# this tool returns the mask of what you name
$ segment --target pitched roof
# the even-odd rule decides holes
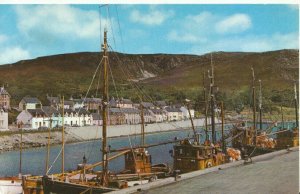
[[[60,98],[58,97],[51,97],[47,96],[47,99],[51,104],[60,103]]]
[[[0,95],[9,95],[10,96],[8,92],[6,91],[4,87],[0,87]]]
[[[23,99],[22,100],[26,103],[34,103],[38,104],[42,102],[37,98],[35,97],[23,97]]]
[[[155,101],[155,104],[160,107],[167,106],[167,103],[164,101]]]
[[[52,114],[57,115],[59,114],[59,111],[53,107],[49,106],[43,106],[42,109],[47,116],[51,116]]]
[[[144,108],[147,108],[154,107],[153,103],[149,102],[143,102],[141,103]]]
[[[92,97],[94,98],[82,98],[82,102],[83,101],[86,103],[101,103],[102,100],[100,98],[96,98]]]
[[[41,109],[40,108],[38,109],[29,109],[27,110],[31,115],[35,117],[36,116],[47,116],[45,112]]]
[[[167,107],[164,109],[168,112],[183,112],[179,109],[181,108],[171,107]]]
[[[126,104],[132,104],[132,101],[129,99],[120,98],[122,99],[118,101],[121,103]]]
[[[162,114],[163,112],[163,110],[159,109],[151,109],[151,111],[155,114]]]
[[[64,105],[68,105],[73,106],[74,104],[74,102],[69,100],[65,100],[64,103]]]
[[[102,115],[98,113],[92,113],[93,120],[102,120]]]

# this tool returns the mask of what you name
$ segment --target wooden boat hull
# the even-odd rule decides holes
[[[104,193],[112,191],[114,191],[117,189],[102,187],[94,186],[94,187],[87,185],[78,184],[62,182],[62,181],[53,180],[47,176],[43,176],[42,180],[44,191],[45,194],[79,194],[84,192],[88,193],[97,194]]]

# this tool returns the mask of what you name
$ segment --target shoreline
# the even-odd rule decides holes
[[[71,144],[89,142],[102,139],[102,134],[98,134],[101,130],[100,131],[101,126],[88,126],[84,127],[67,127],[65,131],[65,144]],[[155,123],[146,125],[146,130],[145,135],[148,135],[162,133],[170,133],[174,131],[184,130],[192,130],[190,124],[189,119],[184,121],[179,121],[167,123]],[[48,136],[48,131],[43,131],[39,132],[35,131],[32,133],[23,133],[23,150],[35,148],[43,148],[47,146]],[[115,126],[109,126],[111,131],[108,131],[108,139],[123,138],[129,136],[134,136],[141,135],[140,130],[140,125],[119,125]],[[15,151],[19,150],[20,146],[20,133],[15,133],[17,134],[12,134],[0,136],[0,154],[8,152]],[[52,131],[50,138],[50,146],[54,146],[61,145],[61,131]],[[200,127],[203,128],[204,120],[202,119],[195,119],[195,127],[198,128]],[[162,129],[161,127],[155,128],[155,126],[160,124],[167,125],[173,125],[173,127],[166,128]],[[234,121],[226,122],[225,126],[235,123]],[[269,124],[270,122],[264,120],[264,124]],[[220,126],[221,124],[220,122],[215,125]]]
[[[70,144],[88,142],[102,139],[101,126],[86,126],[84,127],[66,127],[64,137],[65,135],[65,143]],[[161,133],[183,130],[191,129],[189,120],[184,121],[180,121],[168,123],[162,123],[146,124],[146,135]],[[35,131],[31,133],[29,132],[23,133],[23,145],[22,149],[25,150],[35,148],[46,148],[48,141],[48,131]],[[123,138],[128,136],[133,136],[140,135],[140,125],[116,125],[114,126],[109,126],[108,131],[108,138]],[[0,136],[0,154],[12,151],[16,151],[20,149],[20,133],[9,134]],[[50,138],[50,146],[61,145],[61,131],[51,131]],[[176,127],[171,128],[166,128],[160,131],[161,127],[153,127],[160,124],[165,125],[170,124]],[[197,124],[196,127],[202,127],[203,119],[195,119]]]

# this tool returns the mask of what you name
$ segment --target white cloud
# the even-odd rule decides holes
[[[300,49],[298,44],[299,40],[298,33],[294,32],[293,33],[281,34],[277,33],[269,36],[265,35],[251,35],[239,37],[234,37],[222,38],[216,39],[206,44],[198,45],[194,45],[188,52],[196,54],[202,54],[214,51],[232,51],[255,52],[261,52],[274,50],[287,49]]]
[[[180,42],[188,42],[192,43],[199,42],[204,42],[207,40],[205,39],[200,39],[200,37],[195,35],[191,33],[184,33],[178,34],[180,33],[175,30],[172,30],[167,36],[168,40]]]
[[[31,58],[29,52],[18,46],[15,46],[11,47],[7,47],[3,49],[0,48],[0,64],[7,64],[15,62],[21,60],[23,60]]]
[[[1,44],[8,40],[8,37],[6,35],[0,34],[0,44]]]
[[[99,36],[99,16],[97,11],[93,11],[83,10],[73,7],[69,5],[42,5],[32,6],[26,5],[24,6],[20,5],[15,7],[15,9],[17,16],[17,23],[18,29],[29,37],[36,38],[40,35],[49,39],[63,36],[69,38],[78,38],[85,39],[94,38]],[[102,19],[102,23],[108,24],[106,20]]]
[[[235,14],[233,15],[228,17],[222,20],[217,23],[216,24],[215,28],[218,33],[237,33],[242,32],[248,29],[252,26],[251,18],[248,15],[244,14]]]
[[[130,15],[130,19],[132,22],[139,23],[152,26],[153,25],[160,25],[170,18],[174,15],[174,11],[170,10],[166,11],[162,11],[154,9],[152,5],[150,8],[148,13],[142,13],[138,10],[133,10]]]

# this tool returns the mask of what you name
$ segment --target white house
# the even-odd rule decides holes
[[[24,98],[20,101],[19,106],[19,110],[23,110],[38,109],[42,107],[41,101],[35,97],[22,97]]]
[[[92,115],[83,109],[83,110],[78,111],[74,111],[69,109],[64,111],[64,118],[62,118],[62,111],[57,110],[52,107],[44,107],[41,109],[33,109],[23,110],[17,117],[17,123],[21,123],[23,124],[23,128],[28,129],[41,129],[51,127],[49,126],[56,127],[61,127],[64,121],[65,126],[79,126],[92,125],[93,123],[93,119]]]
[[[181,110],[179,109],[181,108],[170,107],[166,107],[165,110],[167,114],[168,121],[178,121],[183,119],[183,115]]]
[[[183,106],[181,107],[180,108],[181,112],[182,111],[183,118],[184,120],[189,119],[190,119],[190,116],[187,108]],[[195,112],[193,109],[190,109],[191,117],[194,118]]]
[[[150,111],[149,109],[150,114],[154,117],[154,122],[162,122],[168,120],[168,119],[167,115],[165,111],[161,109],[151,109]]]
[[[37,129],[40,127],[46,127],[50,124],[48,124],[49,120],[45,113],[42,109],[26,109],[28,110],[23,110],[17,117],[17,122],[18,124],[22,124],[22,128],[27,129]]]
[[[7,112],[2,108],[0,108],[0,131],[7,131],[8,129],[8,112]]]

